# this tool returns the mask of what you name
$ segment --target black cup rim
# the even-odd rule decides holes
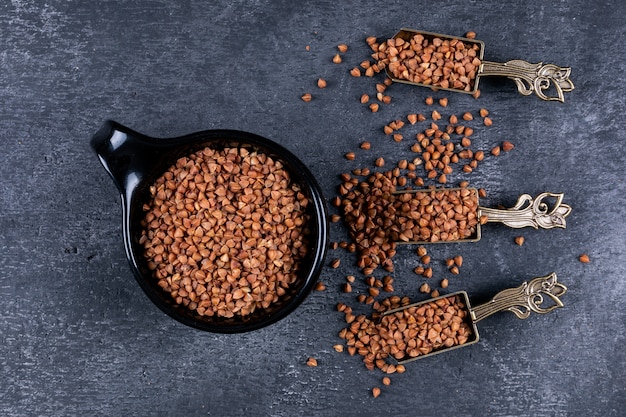
[[[241,333],[263,328],[282,319],[292,312],[305,300],[317,281],[323,267],[328,245],[328,214],[326,204],[320,187],[313,175],[300,159],[285,147],[271,140],[252,133],[236,130],[218,129],[198,131],[187,135],[171,138],[153,138],[133,131],[109,119],[92,138],[91,144],[103,165],[112,177],[121,194],[123,211],[123,232],[126,255],[136,280],[144,292],[155,305],[170,317],[188,326],[202,330],[217,333]],[[200,317],[184,306],[176,305],[174,301],[163,296],[164,292],[156,285],[156,281],[147,273],[137,240],[138,218],[143,213],[141,209],[148,187],[181,156],[190,154],[207,146],[218,147],[233,146],[250,147],[280,160],[311,200],[309,214],[311,218],[312,232],[308,243],[310,247],[310,267],[301,269],[305,275],[302,282],[281,306],[275,310],[261,310],[243,318],[226,319],[214,317]]]

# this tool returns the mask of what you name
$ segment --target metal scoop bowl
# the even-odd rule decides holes
[[[481,225],[488,222],[501,223],[513,228],[533,227],[546,229],[566,227],[566,218],[571,212],[571,207],[561,202],[565,194],[544,192],[534,198],[528,194],[521,195],[513,207],[506,209],[487,208],[478,206],[478,191],[474,188],[441,188],[437,189],[410,190],[400,191],[391,194],[400,210],[395,209],[396,221],[388,230],[391,240],[397,243],[410,244],[466,242],[477,242],[481,237]],[[437,193],[457,193],[460,198],[467,202],[462,205],[458,204],[453,208],[439,207],[428,213],[429,208],[420,207],[420,196],[427,196],[434,200],[441,200],[448,197]],[[449,221],[464,225],[454,234],[445,230]],[[551,208],[549,199],[554,200]],[[428,236],[424,240],[421,236]]]
[[[466,291],[461,291],[386,311],[381,315],[378,326],[395,335],[400,335],[395,342],[395,353],[388,356],[399,364],[405,364],[413,361],[473,344],[479,342],[479,335],[476,323],[497,312],[510,311],[522,320],[528,318],[531,312],[545,314],[564,306],[560,298],[567,290],[566,286],[558,282],[556,274],[552,273],[546,276],[535,278],[515,288],[507,289],[498,293],[488,302],[472,308]],[[551,300],[552,304],[544,305]]]
[[[480,78],[488,76],[502,76],[510,78],[516,83],[519,93],[526,96],[534,94],[542,100],[564,102],[564,93],[574,90],[574,84],[570,79],[571,67],[559,67],[553,64],[531,63],[521,60],[513,60],[502,63],[487,61],[483,60],[484,50],[484,42],[478,40],[404,28],[403,28],[393,36],[393,40],[400,39],[408,43],[419,41],[433,43],[433,40],[455,42],[461,42],[465,45],[472,45],[478,59],[478,67],[475,71],[470,68],[470,74],[465,75],[470,79],[462,88],[453,88],[454,84],[448,87],[439,86],[434,78],[429,77],[415,81],[415,70],[420,70],[420,66],[424,65],[426,70],[437,61],[435,54],[425,54],[429,62],[424,62],[421,57],[410,57],[417,60],[415,64],[406,65],[401,61],[401,71],[394,73],[386,67],[387,74],[392,81],[456,92],[475,94],[478,90]],[[553,91],[553,95],[547,95]]]

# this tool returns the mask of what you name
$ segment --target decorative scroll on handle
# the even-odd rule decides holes
[[[524,95],[529,95],[534,93],[540,98],[547,101],[557,101],[564,102],[564,92],[571,92],[574,88],[573,82],[569,79],[572,68],[566,67],[561,67],[551,64],[544,64],[541,62],[534,64],[521,60],[512,60],[505,63],[500,63],[485,61],[482,62],[479,72],[479,76],[504,76],[514,80],[520,93]],[[544,93],[552,86],[556,92],[556,97],[549,97]]]
[[[524,194],[519,197],[515,206],[509,209],[498,209],[479,207],[480,215],[487,215],[487,222],[500,222],[513,228],[519,228],[531,226],[536,229],[540,227],[545,229],[566,227],[566,217],[571,213],[571,207],[561,202],[565,194],[559,193],[546,193],[539,194],[534,200],[529,194]],[[547,198],[555,198],[556,200],[553,208],[550,210],[548,203],[542,201]]]
[[[559,297],[563,295],[567,290],[566,286],[557,282],[557,277],[555,273],[552,273],[547,276],[534,278],[529,282],[524,282],[520,287],[504,290],[495,295],[492,300],[484,304],[472,308],[470,312],[473,321],[477,322],[499,311],[512,311],[519,319],[524,319],[528,318],[531,312],[542,314],[548,313],[557,308],[563,307],[563,304]],[[553,301],[553,305],[543,306],[545,300],[544,296]]]

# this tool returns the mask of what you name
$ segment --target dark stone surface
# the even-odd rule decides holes
[[[618,1],[521,2],[481,1],[414,2],[254,1],[14,1],[0,3],[0,265],[0,414],[7,416],[38,415],[299,415],[624,416],[625,397],[625,193],[623,48],[625,3]],[[487,159],[472,175],[454,171],[451,184],[464,179],[489,191],[484,206],[512,205],[521,193],[562,192],[573,209],[566,230],[515,230],[493,224],[484,228],[481,242],[431,246],[437,280],[446,275],[443,259],[461,253],[466,260],[459,276],[450,277],[450,291],[465,289],[475,304],[529,278],[555,271],[569,289],[562,309],[523,321],[506,312],[480,322],[480,343],[414,363],[374,400],[369,392],[384,375],[365,370],[359,358],[334,352],[343,318],[335,310],[336,302],[354,303],[354,296],[339,291],[346,274],[359,275],[352,255],[338,250],[328,256],[342,258],[341,268],[321,273],[328,290],[314,293],[291,316],[267,328],[249,334],[221,335],[199,332],[171,320],[150,303],[131,275],[122,246],[118,192],[89,147],[89,138],[108,117],[152,136],[169,137],[211,128],[241,129],[271,138],[298,154],[317,177],[329,200],[335,195],[339,174],[382,155],[390,162],[411,156],[407,146],[416,128],[399,145],[383,135],[382,126],[413,111],[431,112],[423,103],[430,90],[395,84],[388,91],[394,101],[374,115],[357,101],[364,91],[373,95],[375,79],[349,77],[348,70],[369,56],[365,36],[389,37],[402,26],[458,35],[472,28],[485,43],[487,60],[523,59],[571,66],[575,88],[562,104],[519,95],[510,79],[484,79],[479,100],[461,94],[435,93],[451,100],[444,114],[487,108],[493,113],[494,127],[477,129],[474,146],[488,149],[506,139],[517,145],[513,152]],[[413,248],[402,248],[396,257],[396,292],[422,299],[416,288],[424,281],[411,272],[418,261]],[[340,66],[329,62],[341,41],[351,46]],[[343,226],[332,224],[332,240],[345,239]],[[356,148],[365,139],[375,144],[369,154]],[[356,149],[358,160],[348,164],[342,154]],[[319,76],[328,80],[328,88],[320,91],[314,84]],[[319,359],[317,369],[304,365],[309,355]],[[307,90],[315,96],[309,104],[298,99]],[[518,234],[527,237],[522,248],[512,242]],[[589,265],[576,260],[580,253],[589,253]]]

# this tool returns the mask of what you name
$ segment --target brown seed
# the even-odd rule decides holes
[[[316,284],[315,289],[317,291],[324,291],[326,288],[325,284],[321,281]]]
[[[434,101],[433,97],[430,96],[425,99],[425,104],[430,106],[431,105],[435,102]]]
[[[485,189],[484,188],[480,188],[479,190],[478,188],[478,194],[480,198],[485,198],[487,197],[487,193]]]
[[[338,54],[337,54],[333,56],[332,62],[336,64],[338,64],[342,62],[342,59],[340,55]]]
[[[447,107],[448,103],[448,99],[444,97],[444,98],[439,99],[439,104],[443,107]]]
[[[491,154],[494,156],[498,156],[500,154],[500,150],[501,152],[500,146],[496,146],[491,149]]]
[[[353,160],[357,157],[356,156],[354,152],[349,152],[345,154],[345,158],[349,160]]]
[[[337,47],[339,51],[339,52],[344,53],[348,50],[348,45],[344,44],[339,44]]]
[[[489,111],[487,109],[483,108],[482,107],[479,111],[480,116],[483,117],[483,118],[488,116],[489,115]]]
[[[301,99],[306,102],[310,102],[312,99],[312,95],[310,93],[306,93],[301,96]]]
[[[375,160],[375,164],[377,167],[381,167],[384,166],[385,162],[384,158],[382,157],[380,157]]]
[[[367,70],[368,69],[371,67],[371,62],[366,60],[360,63],[360,67]],[[377,92],[379,89],[379,85],[384,87],[385,88],[384,84],[377,84],[376,86]],[[385,89],[381,90],[384,91],[384,90]],[[366,74],[367,76],[367,71]]]
[[[491,118],[487,117],[485,117],[483,121],[484,125],[488,127],[491,126],[492,126],[493,123]]]
[[[339,259],[335,259],[330,263],[331,268],[335,269],[339,267],[341,262],[341,260]]]
[[[379,104],[377,103],[371,103],[369,107],[370,109],[373,113],[378,112],[379,108]]]
[[[481,93],[480,94],[480,90],[477,89],[472,95],[474,99],[478,99],[479,98]]]
[[[476,37],[476,33],[473,31],[468,31],[467,33],[466,31],[465,37],[469,39],[475,39]]]
[[[503,141],[502,144],[502,150],[506,152],[510,151],[514,148],[514,144],[508,141]]]
[[[460,255],[458,255],[453,258],[456,266],[461,267],[463,264],[463,257]]]
[[[336,214],[334,214],[330,216],[330,218],[331,222],[336,223],[340,221],[341,220],[341,216]]]
[[[440,287],[444,289],[448,288],[449,283],[448,279],[444,278],[445,279],[442,279],[440,283]]]
[[[346,276],[346,281],[349,283],[354,283],[355,279],[355,276],[351,275],[347,275],[349,276]]]
[[[320,78],[317,81],[317,86],[322,89],[327,87],[327,83],[324,79]]]
[[[473,120],[473,117],[471,113],[469,112],[465,112],[462,117],[465,121],[469,121]]]
[[[407,115],[407,119],[413,126],[417,121],[417,114],[411,114]]]
[[[428,283],[424,283],[420,286],[419,290],[420,292],[425,293],[429,293],[431,290],[430,285],[429,287]]]
[[[514,238],[515,243],[519,246],[522,246],[524,244],[525,240],[526,239],[522,236],[518,236]]]
[[[360,96],[360,102],[363,104],[365,104],[370,101],[368,100],[370,99],[369,95],[365,94],[362,94],[361,98]]]
[[[352,291],[352,287],[350,283],[345,283],[343,286],[343,292],[346,293],[351,293]]]
[[[589,263],[590,261],[590,259],[588,255],[586,254],[581,254],[579,257],[579,261],[583,263]]]
[[[427,253],[427,249],[423,246],[421,246],[417,248],[417,254],[421,257],[425,256]]]
[[[433,298],[439,297],[440,294],[438,290],[436,289],[434,290],[430,293],[430,296]]]
[[[449,118],[449,122],[452,124],[457,124],[458,122],[458,117],[455,115],[451,115]]]
[[[344,351],[344,346],[340,344],[337,344],[333,346],[333,347],[336,352],[341,353]]]
[[[307,366],[312,367],[317,367],[318,364],[316,359],[312,357],[309,357],[306,362]]]
[[[371,148],[371,143],[366,141],[361,143],[360,148],[364,150],[370,150]]]
[[[428,267],[424,269],[424,273],[422,275],[427,278],[431,278],[433,274],[433,271],[431,267]]]
[[[354,67],[350,72],[350,75],[354,77],[359,77],[361,76],[361,72],[359,68],[358,67]]]
[[[373,388],[372,389],[372,394],[374,398],[380,397],[381,391],[379,387],[375,387]]]
[[[382,380],[383,385],[388,386],[391,384],[391,381],[389,377],[384,377]]]
[[[455,275],[458,275],[459,273],[459,268],[456,266],[454,266],[450,268],[450,272]]]
[[[425,255],[421,257],[421,262],[424,264],[429,264],[431,261],[431,257],[429,255]]]

